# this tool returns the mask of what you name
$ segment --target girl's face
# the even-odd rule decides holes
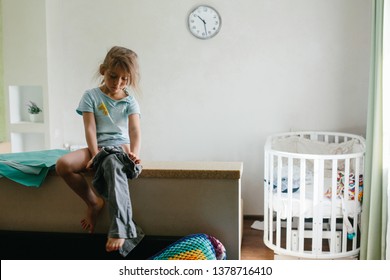
[[[104,70],[102,74],[104,75],[104,82],[106,86],[110,93],[114,94],[121,93],[124,88],[129,84],[129,74],[121,68],[117,67],[118,68]]]

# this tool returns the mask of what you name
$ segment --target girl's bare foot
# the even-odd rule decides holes
[[[109,237],[106,244],[106,251],[109,252],[116,251],[120,249],[123,245],[125,241],[125,239],[121,238],[113,238]]]
[[[94,232],[96,222],[99,215],[104,206],[104,201],[102,198],[98,197],[97,203],[93,205],[88,206],[86,216],[87,217],[81,220],[81,224],[82,228],[90,233]]]

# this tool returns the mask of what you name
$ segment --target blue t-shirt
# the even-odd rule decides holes
[[[128,128],[128,116],[132,114],[140,114],[139,104],[133,96],[128,96],[119,100],[115,100],[109,97],[100,90],[100,88],[94,88],[86,91],[81,99],[76,112],[81,115],[85,112],[90,112],[94,113],[96,124],[97,141],[99,147],[111,145],[117,146],[130,143]]]

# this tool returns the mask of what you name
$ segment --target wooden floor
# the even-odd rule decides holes
[[[244,229],[243,232],[243,236],[241,248],[241,260],[274,260],[274,252],[264,245],[263,238],[263,231],[251,228],[251,226],[256,219],[256,218],[245,217],[243,225]]]

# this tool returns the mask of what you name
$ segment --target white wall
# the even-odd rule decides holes
[[[4,115],[6,123],[12,122],[16,123],[21,120],[28,120],[26,102],[30,93],[34,96],[33,101],[37,102],[39,107],[46,107],[48,100],[47,87],[48,83],[47,72],[47,39],[45,30],[46,26],[46,21],[45,0],[36,0],[32,1],[24,0],[2,0],[0,4],[2,5],[2,13],[1,17],[3,33],[2,44],[3,49],[0,62],[4,68],[4,74],[3,76],[4,82],[1,86],[4,93],[4,107],[0,106]],[[38,136],[33,128],[37,128],[37,126],[24,124],[19,124],[11,130],[9,125],[5,125],[6,130],[6,139],[10,140],[10,134],[19,130],[23,130],[23,126],[28,128],[29,131],[34,133],[21,134],[17,133],[12,137],[17,145],[13,145],[12,150],[17,151],[27,147],[31,148],[48,146],[50,141],[48,135],[43,134]],[[48,115],[45,108],[42,114],[38,117],[45,119],[45,123],[39,124],[39,130],[48,130]],[[11,100],[17,101],[20,96],[20,105],[12,108],[8,108],[10,103],[17,104]],[[29,95],[25,95],[28,91]]]
[[[142,156],[143,160],[184,161],[244,161],[244,172],[242,186],[245,214],[263,214],[263,146],[268,135],[291,130],[328,130],[364,134],[365,130],[369,65],[371,1],[365,0],[210,0],[201,2],[215,7],[222,16],[222,28],[219,34],[211,40],[199,40],[189,34],[186,21],[187,14],[200,2],[195,0],[174,0],[166,1],[144,0],[46,0],[47,56],[51,138],[52,147],[62,147],[63,143],[78,144],[84,142],[82,120],[74,111],[84,90],[97,84],[94,75],[107,50],[113,45],[121,45],[131,48],[139,54],[142,75],[141,84],[143,92],[141,97],[143,137]]]

